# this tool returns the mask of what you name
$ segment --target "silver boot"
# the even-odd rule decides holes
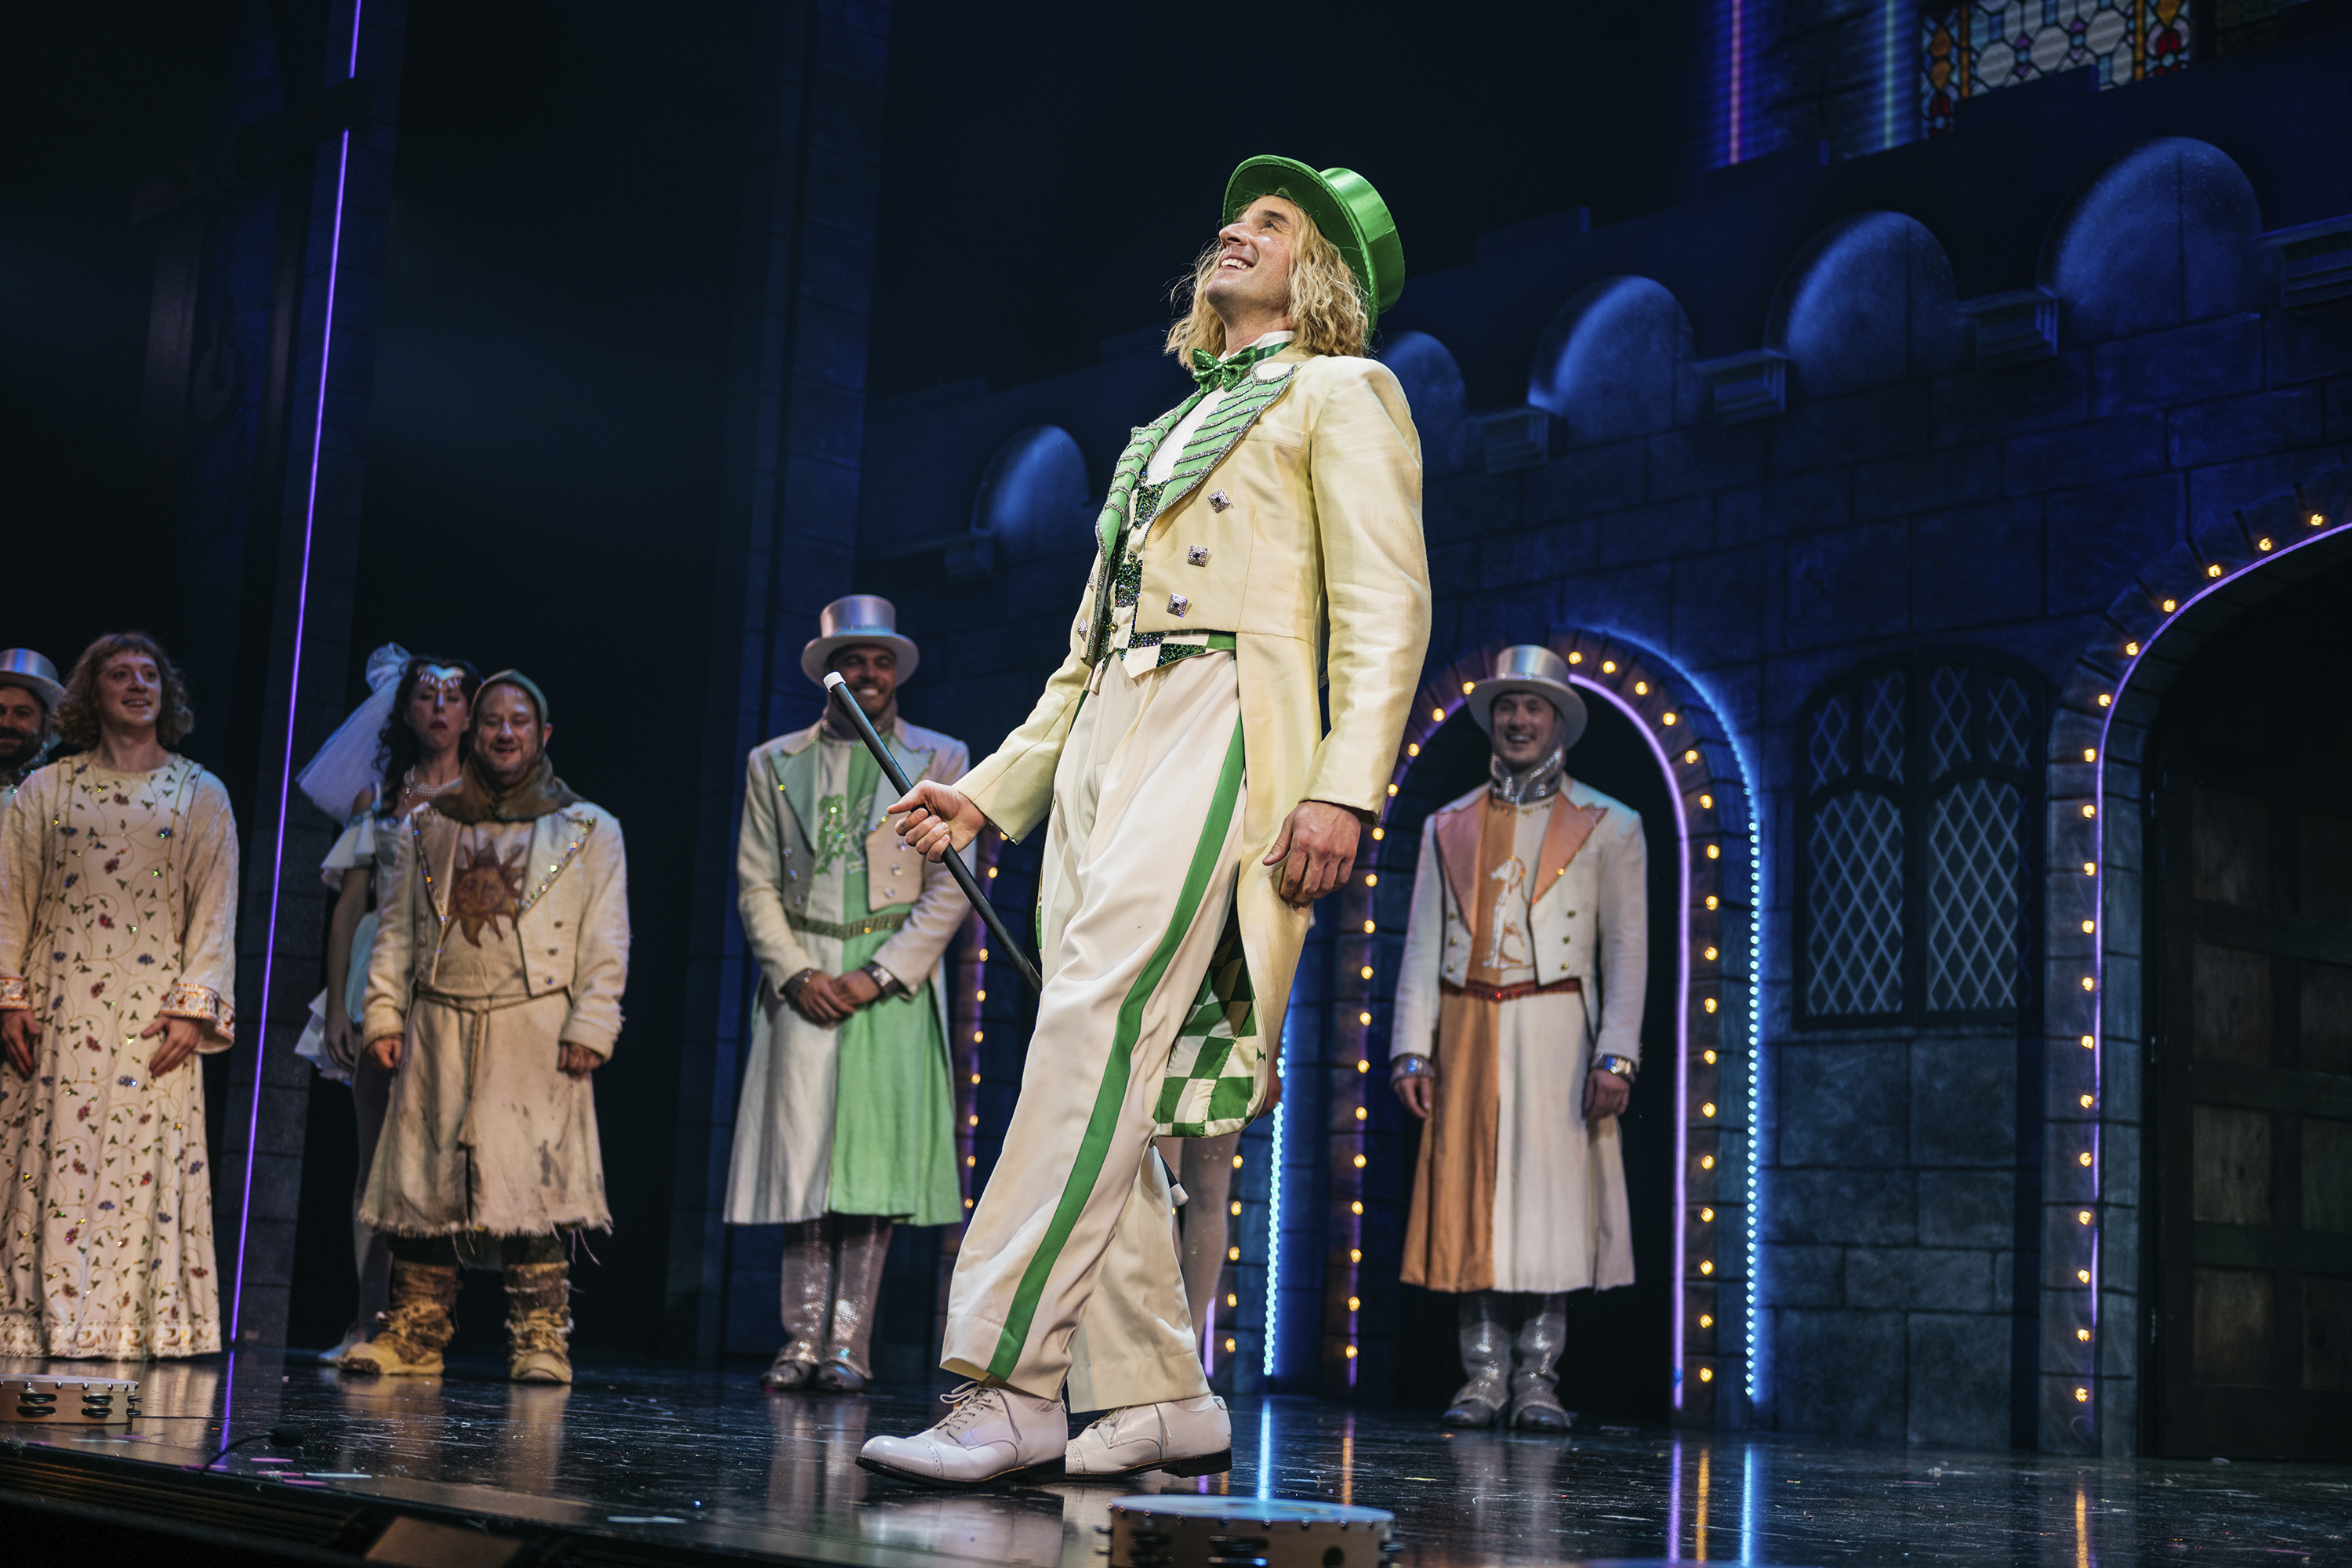
[[[894,1222],[884,1216],[846,1215],[831,1216],[838,1237],[835,1289],[825,1360],[815,1374],[816,1385],[835,1393],[864,1392],[872,1380],[870,1355],[876,1307]]]
[[[1544,1295],[1524,1321],[1513,1345],[1515,1364],[1511,1375],[1511,1426],[1522,1431],[1566,1432],[1573,1420],[1556,1395],[1556,1368],[1565,1342],[1565,1293]]]
[[[1491,1426],[1507,1399],[1509,1337],[1502,1322],[1496,1292],[1486,1290],[1464,1293],[1458,1297],[1460,1357],[1469,1376],[1441,1418],[1450,1426],[1475,1428]]]
[[[763,1390],[784,1391],[807,1387],[820,1365],[825,1344],[828,1312],[833,1296],[830,1216],[785,1225],[782,1266],[782,1320],[786,1340],[760,1383]]]

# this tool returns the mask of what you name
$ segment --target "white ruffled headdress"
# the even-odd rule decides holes
[[[297,776],[297,785],[320,811],[340,823],[349,816],[354,798],[381,782],[377,760],[383,729],[391,715],[402,673],[412,655],[397,644],[388,643],[370,654],[364,671],[371,692]]]

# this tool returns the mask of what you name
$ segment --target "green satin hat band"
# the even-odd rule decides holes
[[[1297,203],[1340,253],[1362,288],[1370,317],[1395,305],[1406,277],[1404,259],[1394,220],[1375,187],[1353,171],[1338,167],[1318,171],[1296,160],[1265,154],[1244,161],[1233,174],[1225,194],[1223,222],[1231,223],[1256,197],[1278,193]]]

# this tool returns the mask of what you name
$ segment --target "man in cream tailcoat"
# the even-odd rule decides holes
[[[1449,1426],[1488,1426],[1503,1413],[1519,1429],[1561,1431],[1569,1423],[1554,1389],[1565,1337],[1566,1291],[1630,1285],[1633,1277],[1618,1121],[1639,1066],[1646,967],[1645,851],[1639,814],[1567,775],[1564,757],[1583,731],[1587,713],[1559,654],[1532,644],[1507,648],[1465,706],[1492,740],[1490,782],[1433,813],[1423,826],[1391,1034],[1392,1084],[1424,1125],[1404,1251],[1405,1282],[1458,1295],[1461,1353],[1470,1377],[1444,1415]],[[1507,1294],[1519,1299],[1517,1337],[1505,1322]]]
[[[378,1065],[396,1075],[359,1217],[390,1240],[392,1305],[375,1335],[342,1358],[344,1371],[367,1374],[437,1373],[453,1331],[462,1244],[472,1258],[496,1247],[508,1296],[510,1377],[519,1382],[570,1383],[568,1242],[578,1230],[610,1228],[590,1073],[612,1056],[621,1026],[630,936],[622,833],[616,818],[577,796],[554,773],[544,751],[552,733],[543,693],[527,677],[509,669],[483,681],[471,710],[472,748],[457,787],[413,811],[383,900],[362,1009],[362,1035]]]
[[[1204,1474],[1229,1464],[1230,1422],[1202,1376],[1171,1228],[1171,1190],[1152,1135],[1221,1136],[1269,1107],[1279,1088],[1273,1058],[1312,902],[1350,875],[1361,828],[1376,818],[1422,667],[1429,620],[1418,437],[1395,376],[1361,354],[1371,319],[1402,289],[1402,253],[1378,193],[1352,172],[1257,157],[1235,171],[1220,214],[1225,225],[1197,264],[1191,314],[1171,330],[1171,351],[1189,350],[1197,392],[1134,435],[1116,467],[1097,527],[1097,558],[1063,660],[1027,721],[957,786],[924,782],[897,807],[909,842],[934,858],[991,825],[1017,838],[1049,822],[1038,896],[1045,988],[1005,1146],[957,1255],[943,1364],[968,1378],[947,1418],[925,1433],[867,1442],[866,1468],[938,1485],[975,1485],[1055,1465],[1097,1479],[1160,1468]],[[1069,1439],[1068,1408],[1109,1412]]]
[[[769,1390],[862,1391],[870,1381],[874,1312],[894,1222],[942,1226],[963,1218],[940,960],[970,908],[945,865],[931,865],[904,843],[883,815],[899,795],[831,702],[822,721],[751,751],[739,842],[739,909],[761,983],[753,1014],[728,1186],[727,1222],[784,1226],[781,1297],[785,1342],[761,1383]],[[876,595],[851,595],[828,605],[801,662],[813,683],[837,669],[909,779],[960,780],[969,759],[964,743],[900,719],[896,691],[917,668],[918,647],[896,629],[894,606]]]

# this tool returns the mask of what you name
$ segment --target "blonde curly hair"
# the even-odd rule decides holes
[[[1269,193],[1291,203],[1298,216],[1288,280],[1295,344],[1314,354],[1362,356],[1371,320],[1360,284],[1339,252],[1286,190]],[[1193,349],[1221,356],[1225,351],[1223,323],[1205,297],[1205,286],[1215,269],[1220,247],[1213,238],[1196,260],[1188,283],[1181,282],[1171,291],[1171,301],[1188,308],[1171,326],[1165,341],[1165,352],[1186,359]]]
[[[67,679],[55,720],[58,733],[66,745],[84,752],[97,747],[100,736],[97,681],[108,663],[123,653],[144,654],[154,661],[160,678],[162,700],[155,738],[166,748],[176,745],[195,725],[185,679],[158,640],[144,632],[131,631],[103,636],[92,642],[76,661]]]

